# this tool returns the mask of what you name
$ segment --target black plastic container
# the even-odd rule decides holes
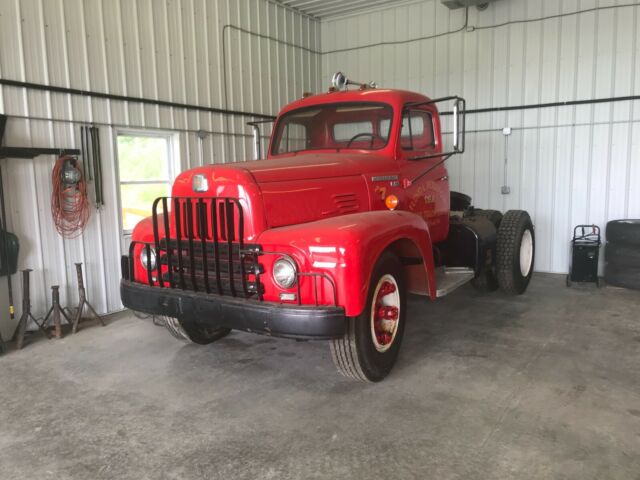
[[[567,286],[571,286],[572,282],[594,282],[599,287],[598,267],[599,253],[601,242],[600,228],[596,225],[579,225],[574,228],[572,242],[572,259],[570,269],[566,279]]]

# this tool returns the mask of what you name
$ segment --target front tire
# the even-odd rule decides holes
[[[160,316],[170,334],[176,338],[187,343],[192,343],[202,345],[207,345],[224,337],[229,334],[231,330],[227,328],[210,328],[190,322],[183,321],[173,317]]]
[[[498,230],[496,260],[496,274],[501,290],[507,294],[516,295],[524,293],[532,277],[535,254],[535,237],[533,225],[529,215],[526,211],[512,210],[505,213]]]
[[[387,376],[396,362],[404,332],[406,313],[406,297],[402,266],[398,258],[390,252],[384,252],[378,260],[374,268],[370,283],[366,306],[361,315],[347,319],[347,331],[343,338],[331,340],[332,358],[339,372],[346,377],[363,382],[379,382]]]

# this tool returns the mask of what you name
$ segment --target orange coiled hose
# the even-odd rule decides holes
[[[56,229],[64,238],[74,238],[82,234],[88,222],[90,214],[90,205],[87,193],[87,185],[82,171],[76,159],[69,156],[61,156],[55,163],[52,174],[52,185],[51,210]],[[64,181],[65,169],[77,179],[77,181]]]

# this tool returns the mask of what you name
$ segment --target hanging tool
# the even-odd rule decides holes
[[[98,202],[100,206],[104,206],[103,183],[102,161],[101,158],[101,148],[99,131],[99,127],[94,127],[96,144],[96,174],[97,178],[96,180],[96,184],[99,188],[99,193],[100,193]]]
[[[101,156],[101,150],[99,128],[91,126],[81,126],[81,131],[80,135],[82,140],[82,148],[84,160],[83,164],[86,164],[86,172],[88,181],[93,181],[94,187],[94,198],[96,210],[104,206],[102,165]]]
[[[80,131],[81,151],[83,156],[82,167],[83,177],[88,180],[87,172],[88,174],[87,168],[86,153],[86,149],[84,133],[84,126],[80,126]]]
[[[103,205],[102,188],[102,173],[100,153],[99,132],[98,127],[89,127],[90,134],[93,178],[94,176],[95,203],[97,209],[98,208]]]
[[[89,181],[93,180],[92,162],[92,158],[90,145],[89,128],[91,127],[85,126],[81,126],[82,152],[83,158],[83,162],[87,171],[87,177]]]
[[[75,157],[63,156],[56,161],[52,173],[51,211],[56,229],[60,235],[66,238],[74,238],[82,234],[88,222],[90,214],[90,207],[87,192],[87,185],[78,161]]]
[[[83,280],[82,263],[75,263],[76,268],[79,294],[79,303],[73,321],[72,333],[76,333],[80,319],[82,318],[83,309],[86,306],[91,313],[101,322],[102,326],[107,326],[101,316],[98,315],[93,307],[86,298],[86,293]]]

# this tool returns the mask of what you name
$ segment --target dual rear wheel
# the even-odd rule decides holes
[[[496,227],[497,235],[495,257],[495,263],[490,267],[486,267],[484,271],[472,281],[472,285],[478,290],[484,292],[496,291],[499,287],[504,293],[514,295],[522,294],[526,289],[532,276],[535,257],[535,235],[533,225],[530,216],[526,211],[514,210],[506,212],[503,216],[500,212],[493,210],[479,210],[474,215],[485,217]]]
[[[532,277],[535,257],[535,235],[533,225],[530,217],[527,211],[515,210],[505,212],[497,232],[496,259],[495,269],[498,285],[503,292],[512,295],[518,295],[524,293]]]

